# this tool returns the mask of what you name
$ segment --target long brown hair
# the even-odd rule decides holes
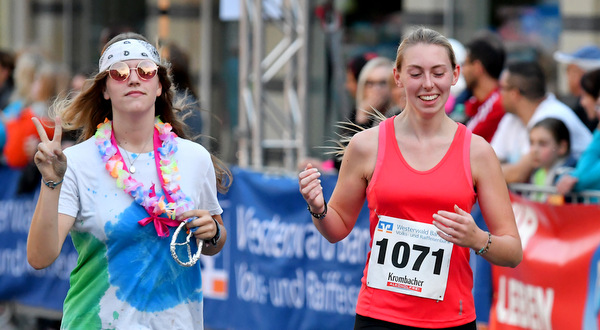
[[[87,80],[82,91],[73,98],[69,97],[61,98],[54,102],[52,109],[53,114],[61,117],[63,127],[67,130],[79,130],[79,142],[89,139],[94,136],[98,125],[104,122],[105,118],[112,120],[112,105],[110,100],[104,99],[103,92],[106,87],[107,71],[95,73],[93,78]],[[162,93],[155,101],[155,116],[159,116],[163,121],[171,124],[173,131],[180,137],[188,140],[186,124],[175,114],[183,108],[174,104],[175,91],[170,71],[170,64],[162,59],[157,73],[162,89]],[[218,192],[226,193],[232,182],[232,174],[225,164],[211,153],[212,159],[216,174]],[[118,35],[110,40],[103,48],[102,53],[112,44],[127,39],[136,39],[148,42],[146,38],[139,34],[131,32],[126,32]]]

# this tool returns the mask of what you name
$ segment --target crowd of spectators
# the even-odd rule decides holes
[[[455,86],[445,112],[452,118],[466,125],[472,132],[485,138],[492,146],[501,163],[507,184],[526,183],[553,190],[559,195],[571,194],[585,190],[600,190],[600,179],[591,173],[600,173],[593,165],[599,164],[598,129],[598,110],[600,102],[600,48],[594,45],[586,45],[571,53],[559,52],[554,53],[556,67],[565,65],[570,95],[558,97],[549,88],[549,80],[540,59],[512,58],[497,35],[487,31],[478,34],[464,45],[453,38],[452,44],[460,58],[456,60],[461,66],[461,86]],[[393,116],[401,111],[403,101],[391,102],[389,96],[399,92],[394,83],[384,84],[385,71],[380,73],[374,68],[385,68],[391,75],[387,59],[368,52],[348,60],[346,88],[353,104],[348,116],[342,120],[342,130],[336,142],[347,141],[356,131],[378,125],[380,118]],[[555,162],[541,164],[539,158],[539,140],[532,138],[544,127],[549,130],[547,119],[554,119],[553,127],[566,126],[568,136],[558,136],[556,132],[548,132],[557,146],[567,143],[566,153],[556,148],[552,150]],[[335,166],[330,166],[330,160],[323,162],[313,159],[300,161],[298,168],[302,169],[308,162],[322,170],[339,171],[339,161],[334,161]],[[539,201],[561,203],[573,200],[569,198],[550,198],[553,193],[546,193]],[[575,99],[569,105],[561,100]],[[379,120],[373,114],[375,109],[379,114]]]
[[[557,51],[554,56],[556,66],[566,66],[569,94],[564,99],[576,99],[569,107],[548,89],[549,81],[540,59],[512,59],[498,37],[487,32],[477,36],[465,44],[466,56],[461,72],[466,82],[466,88],[463,93],[471,97],[464,98],[464,116],[458,116],[473,132],[486,138],[491,144],[502,164],[506,183],[527,183],[546,188],[553,188],[558,194],[546,193],[537,200],[552,203],[564,203],[563,195],[584,190],[600,190],[600,180],[594,177],[590,164],[597,164],[599,151],[594,148],[592,133],[598,135],[598,109],[600,89],[600,48],[594,45],[585,45],[571,53]],[[546,147],[551,155],[542,163],[540,159],[540,134],[545,133],[544,143],[553,144],[553,148]],[[454,110],[460,109],[460,99],[454,106]],[[574,184],[582,179],[578,176],[585,176],[584,183]],[[584,165],[585,171],[579,170]],[[567,129],[558,131],[559,127]]]
[[[501,40],[491,33],[484,33],[463,44],[453,39],[458,54],[465,54],[457,61],[461,66],[461,88],[453,91],[452,106],[447,108],[447,114],[490,142],[503,166],[506,183],[528,183],[542,187],[554,187],[557,193],[537,195],[536,201],[560,205],[569,199],[562,196],[587,190],[600,190],[600,48],[594,45],[585,45],[571,53],[557,51],[554,56],[556,66],[565,67],[570,96],[577,101],[572,104],[564,103],[548,89],[548,78],[539,60],[511,60]],[[12,188],[17,194],[32,192],[39,187],[40,176],[32,162],[39,139],[30,118],[35,117],[50,124],[51,104],[60,93],[77,93],[84,87],[86,78],[92,73],[87,69],[72,75],[63,63],[55,63],[38,50],[28,49],[17,52],[0,49],[0,166],[23,173],[16,187]],[[346,120],[361,128],[369,128],[378,123],[375,111],[387,118],[402,112],[405,103],[403,90],[394,84],[392,73],[394,62],[371,51],[352,58],[347,63],[346,88],[353,107],[347,111]],[[169,44],[167,58],[171,59],[178,89],[178,96],[188,102],[199,104],[188,70],[188,58],[184,51],[175,44]],[[194,136],[202,132],[202,116],[199,105],[197,111],[184,118],[192,125]],[[339,162],[333,158],[322,162],[303,160],[300,168],[308,161],[332,172],[339,170]],[[77,136],[71,133],[63,138],[64,147],[77,142]],[[347,137],[355,132],[336,128],[339,134]],[[3,313],[7,307],[0,304],[0,326]],[[53,127],[47,123],[47,134],[52,137]]]

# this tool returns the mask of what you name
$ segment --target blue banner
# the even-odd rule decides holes
[[[316,230],[298,188],[297,177],[266,174],[233,167],[234,180],[230,192],[218,197],[224,210],[223,217],[228,233],[227,243],[222,251],[214,257],[201,257],[205,310],[205,323],[207,328],[248,329],[311,329],[323,327],[348,329],[353,327],[356,301],[366,257],[369,250],[368,209],[364,206],[354,229],[347,238],[335,244],[330,243]],[[60,311],[69,286],[69,274],[76,265],[77,254],[68,236],[58,260],[46,269],[36,271],[27,263],[26,252],[27,235],[37,198],[34,194],[0,198],[0,301],[15,301],[24,305]],[[489,263],[486,272],[477,270],[475,290],[478,318],[487,322],[490,302]],[[336,175],[325,175],[321,178],[326,199],[330,197],[337,179]],[[3,171],[1,177],[12,182],[17,181],[19,173]],[[475,207],[474,217],[482,223]]]
[[[250,329],[315,329],[325,324],[332,328],[353,328],[356,300],[360,286],[360,280],[369,249],[368,210],[364,208],[352,233],[343,241],[333,244],[324,239],[314,226],[298,187],[297,177],[271,175],[233,168],[234,180],[230,192],[218,197],[224,210],[223,217],[228,233],[227,244],[217,256],[201,258],[205,309],[205,323],[207,328]],[[38,196],[29,194],[0,200],[0,301],[15,301],[24,305],[60,311],[69,286],[69,274],[76,265],[77,254],[68,236],[58,259],[48,268],[36,271],[27,262],[26,251],[27,235]],[[331,175],[322,177],[325,196],[329,198],[338,177]],[[17,180],[18,172],[3,173],[4,178]]]
[[[364,207],[355,227],[348,237],[339,243],[332,244],[322,237],[313,224],[305,202],[299,192],[297,177],[276,176],[234,168],[234,179],[232,187],[226,196],[221,196],[221,204],[224,209],[223,218],[228,230],[228,239],[224,250],[216,256],[203,259],[203,285],[205,296],[205,325],[209,328],[252,329],[316,329],[325,327],[333,329],[351,329],[354,323],[355,307],[367,254],[369,250],[368,209]],[[322,180],[325,196],[329,197],[335,185],[337,176],[323,176]]]
[[[28,264],[26,250],[28,231],[37,200],[37,196],[28,194],[15,198],[0,200],[0,301],[13,301],[28,306],[62,311],[63,301],[69,286],[69,276],[72,269],[76,266],[77,254],[69,237],[67,237],[60,255],[52,265],[42,270],[35,270]]]

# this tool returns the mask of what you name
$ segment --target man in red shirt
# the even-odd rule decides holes
[[[490,142],[504,113],[500,97],[498,80],[503,68],[506,56],[502,42],[494,35],[487,35],[478,37],[466,44],[467,55],[462,68],[462,73],[465,79],[468,90],[472,93],[472,97],[465,103],[465,113],[468,119],[466,125],[470,129],[476,134],[482,136],[486,141]]]

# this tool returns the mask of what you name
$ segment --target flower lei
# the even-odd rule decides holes
[[[172,126],[168,123],[164,123],[157,117],[155,121],[154,144],[156,166],[165,196],[157,197],[154,184],[146,191],[143,184],[134,179],[126,169],[123,158],[116,145],[116,141],[113,135],[112,122],[107,119],[99,125],[95,134],[96,144],[103,161],[106,163],[105,167],[112,177],[116,178],[116,185],[134,198],[134,200],[144,208],[150,216],[138,221],[143,227],[152,221],[159,237],[169,237],[168,226],[176,227],[181,223],[175,219],[180,214],[192,208],[192,202],[182,191],[177,182],[180,178],[176,161],[174,155],[177,150],[176,134],[172,131]],[[157,146],[162,142],[161,148]]]

